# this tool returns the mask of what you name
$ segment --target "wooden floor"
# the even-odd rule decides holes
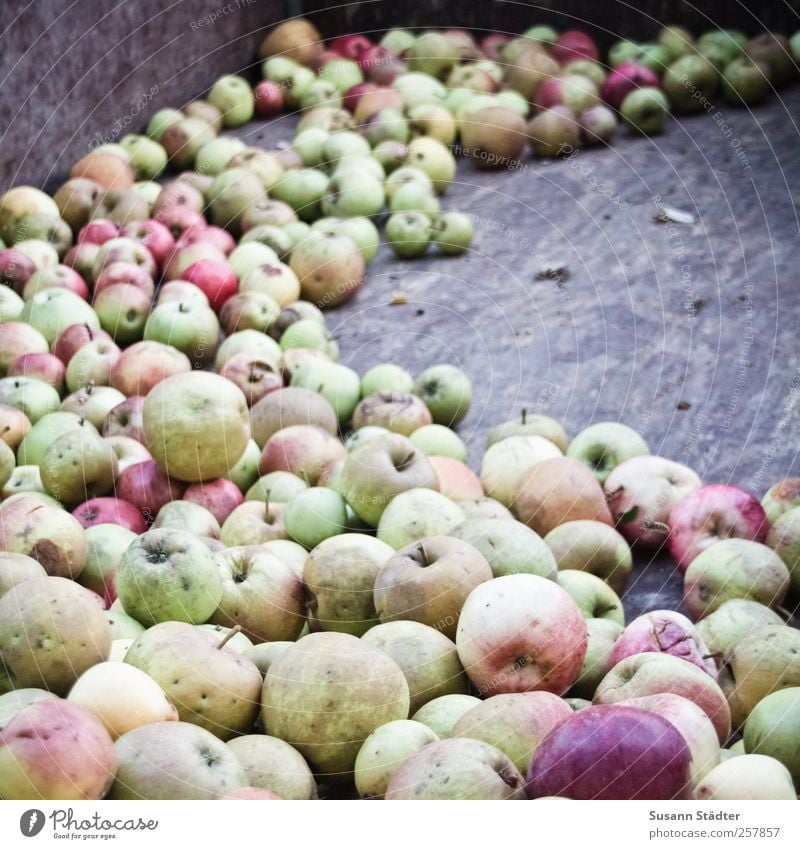
[[[416,373],[433,362],[455,362],[474,381],[474,406],[458,430],[469,445],[471,466],[478,470],[488,428],[527,409],[558,417],[572,435],[590,423],[610,419],[626,423],[645,435],[653,452],[689,464],[708,482],[734,482],[762,494],[774,481],[800,472],[800,245],[797,201],[800,196],[800,87],[796,86],[751,112],[723,105],[704,114],[671,122],[664,136],[635,139],[622,130],[612,148],[581,151],[559,162],[525,159],[502,171],[480,172],[464,160],[442,206],[474,215],[477,234],[470,252],[454,259],[432,253],[417,261],[397,261],[385,245],[369,270],[368,283],[354,301],[328,315],[330,328],[340,339],[342,361],[361,371],[379,362],[394,361]],[[625,599],[629,614],[680,603],[681,581],[667,561],[641,562]],[[251,144],[267,146],[291,135],[292,118],[283,118],[268,125],[251,125],[242,132]],[[691,214],[696,223],[658,222],[664,206]],[[405,305],[390,305],[395,291],[406,295]]]

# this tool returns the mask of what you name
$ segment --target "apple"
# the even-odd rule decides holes
[[[4,404],[0,404],[0,438],[12,451],[16,451],[30,431],[32,426],[25,413],[15,408]]]
[[[684,576],[684,605],[692,617],[699,619],[714,611],[726,601],[733,598],[749,599],[770,606],[781,605],[788,591],[790,582],[789,571],[780,557],[766,545],[746,539],[731,538],[721,540],[708,547],[692,560]]]
[[[172,528],[184,530],[206,541],[219,539],[220,525],[213,515],[204,507],[192,502],[180,500],[166,503],[159,511],[152,525],[153,528],[165,529]]]
[[[555,157],[569,153],[578,147],[580,136],[580,128],[575,114],[566,106],[554,106],[551,108],[541,111],[530,120],[527,125],[527,132],[533,154],[538,157],[549,158]]]
[[[495,747],[508,757],[522,774],[526,773],[533,753],[544,737],[557,725],[571,716],[572,711],[563,699],[546,692],[510,693],[495,695],[469,710],[458,720],[453,729],[453,736],[480,740]]]
[[[672,507],[684,497],[699,487],[701,482],[697,474],[685,465],[660,457],[649,455],[632,458],[623,462],[610,473],[604,486],[609,508],[616,527],[629,542],[636,542],[647,547],[661,545],[664,541],[666,524]]]
[[[796,800],[797,796],[791,775],[784,765],[776,758],[758,754],[743,754],[718,765],[705,776],[695,789],[694,799],[711,801],[756,799],[779,800]]]
[[[82,527],[87,529],[97,524],[112,524],[120,526],[137,534],[142,533],[148,528],[140,511],[132,504],[116,497],[99,497],[88,500],[74,509],[72,513],[78,520]]]
[[[257,481],[259,474],[260,450],[254,440],[250,439],[248,442],[244,452],[239,460],[231,469],[227,477],[230,480],[243,492],[250,488]]]
[[[669,610],[657,610],[639,616],[629,624],[614,645],[609,660],[609,669],[626,657],[644,652],[664,652],[687,660],[706,672],[713,678],[717,678],[717,668],[709,648],[691,621],[678,612]]]
[[[312,549],[327,539],[343,532],[347,521],[346,505],[340,494],[332,489],[319,486],[308,488],[298,493],[287,502],[284,518],[284,525],[289,537],[308,549]]]
[[[511,507],[517,485],[525,473],[544,460],[562,456],[561,452],[550,440],[538,435],[512,435],[489,446],[482,459],[480,478],[485,493],[507,507]]]
[[[624,612],[621,601],[617,595],[606,583],[596,576],[588,572],[577,570],[560,570],[557,575],[557,582],[574,600],[586,619],[599,618],[612,620],[624,626]]]
[[[243,454],[250,436],[249,414],[244,394],[231,382],[217,375],[196,372],[188,374],[178,374],[160,381],[147,395],[143,408],[143,424],[146,444],[154,458],[172,477],[189,482],[208,480],[226,475]]]
[[[133,395],[127,398],[109,412],[102,426],[102,433],[104,437],[119,436],[127,437],[138,442],[143,442],[144,436],[142,422],[142,409],[144,401],[144,396]]]
[[[778,690],[765,696],[751,710],[744,727],[744,746],[749,755],[769,756],[778,760],[789,772],[795,784],[800,777],[800,757],[798,753],[796,743],[798,731],[798,707],[800,703],[800,687],[794,686]]]
[[[109,386],[111,370],[118,360],[121,352],[117,345],[112,341],[104,339],[96,339],[88,343],[78,350],[70,360],[65,372],[66,386],[69,392],[75,392],[87,385]],[[63,373],[64,367],[57,358],[53,358],[59,365]]]
[[[736,645],[726,659],[726,669],[730,675],[732,688],[729,698],[737,706],[740,718],[746,719],[763,699],[772,693],[791,687],[800,687],[800,633],[797,629],[784,625],[765,625],[752,631],[747,638]]]
[[[265,731],[293,745],[308,761],[314,772],[331,780],[343,780],[352,774],[358,752],[364,740],[373,730],[386,722],[407,717],[409,704],[408,686],[400,668],[390,656],[348,634],[321,632],[307,635],[281,654],[271,665],[264,681],[261,714]]]
[[[565,106],[575,114],[579,114],[587,109],[598,105],[600,98],[598,88],[592,79],[585,75],[577,73],[564,73],[563,75],[546,80],[538,88],[534,101],[534,105],[541,110],[549,109],[555,106]]]
[[[543,460],[530,468],[519,479],[515,485],[511,503],[516,517],[541,535],[546,535],[555,527],[566,522],[583,519],[599,521],[612,524],[611,517],[603,491],[592,473],[579,461],[566,457],[557,457]]]
[[[220,739],[198,725],[181,721],[168,721],[143,725],[128,732],[118,739],[115,745],[117,764],[116,779],[108,794],[108,799],[176,799],[211,800],[246,786],[247,777],[236,756]]]
[[[323,309],[334,307],[350,299],[364,283],[364,258],[355,242],[348,236],[322,231],[312,234],[293,250],[290,261],[290,267],[299,280],[303,297],[311,301]]]
[[[687,495],[672,507],[668,521],[669,531],[668,544],[680,570],[685,572],[689,565],[702,551],[722,539],[741,538],[763,543],[767,533],[768,523],[764,509],[752,494],[735,486],[718,484],[702,486]]]
[[[580,699],[584,698],[591,700],[598,685],[610,668],[609,660],[614,644],[623,631],[623,627],[619,622],[605,618],[590,618],[586,621],[588,633],[588,644],[586,653],[579,676],[573,684],[569,691],[572,696]]]
[[[81,675],[70,690],[68,701],[83,708],[98,718],[113,740],[139,726],[154,722],[175,721],[179,718],[175,707],[167,698],[162,688],[149,676],[130,664],[106,661],[95,665]]]
[[[662,693],[671,693],[691,700],[706,712],[714,725],[721,745],[727,740],[731,731],[731,712],[724,694],[714,679],[689,661],[671,654],[647,652],[627,657],[612,667],[597,687],[594,697],[594,704],[613,704],[620,701]]]
[[[422,211],[394,212],[386,222],[385,233],[388,244],[397,257],[406,259],[421,256],[427,249],[433,234],[431,220],[429,216]]]
[[[220,640],[218,634],[183,622],[164,621],[146,630],[134,642],[125,657],[125,661],[150,675],[163,689],[177,709],[180,720],[195,723],[223,740],[250,731],[257,716],[261,676],[254,664],[242,655],[225,645],[231,634]]]
[[[669,102],[660,88],[648,86],[635,89],[625,96],[620,106],[620,111],[623,121],[633,133],[645,135],[655,135],[663,132],[669,113]]]
[[[397,662],[406,678],[410,693],[410,713],[414,714],[428,703],[450,694],[464,694],[468,691],[469,683],[457,655],[455,644],[440,631],[423,623],[409,620],[399,620],[376,625],[363,634],[363,641],[387,653]]]
[[[764,32],[749,41],[744,46],[746,55],[755,61],[762,62],[767,66],[769,79],[775,87],[780,87],[795,79],[798,74],[797,64],[792,52],[790,41],[783,35],[770,32]]]
[[[627,61],[619,64],[609,73],[602,85],[600,92],[603,99],[612,109],[619,110],[624,99],[631,92],[640,87],[660,87],[660,80],[658,74],[643,65],[639,64],[635,61]]]
[[[241,353],[245,353],[262,358],[277,368],[280,355],[280,348],[274,341],[264,334],[254,330],[247,329],[238,331],[228,336],[219,346],[214,362],[216,370],[221,370],[229,360]]]
[[[22,465],[16,467],[6,483],[0,491],[0,495],[8,506],[15,501],[19,501],[22,497],[29,496],[43,503],[47,503],[56,508],[61,507],[58,503],[44,492],[38,466],[30,465]]]
[[[416,395],[390,390],[382,390],[364,397],[358,404],[353,412],[352,423],[354,431],[366,426],[379,426],[408,437],[420,427],[432,424],[432,417],[425,403]]]
[[[445,457],[454,459],[465,463],[467,459],[467,449],[462,439],[453,431],[443,425],[433,424],[427,424],[415,429],[409,436],[410,441],[429,457]]]
[[[38,561],[50,576],[76,578],[85,566],[88,552],[85,534],[77,520],[62,509],[45,504],[36,498],[24,497],[12,502],[6,502],[0,508],[0,550],[29,556]]]
[[[597,705],[575,712],[554,728],[536,748],[528,771],[526,791],[530,798],[557,796],[578,799],[683,799],[688,797],[692,753],[678,729],[668,720],[654,713],[629,705]]]
[[[341,472],[339,488],[346,501],[359,517],[373,527],[377,526],[385,509],[396,495],[420,487],[436,489],[438,485],[435,471],[423,454],[405,437],[399,434],[390,434],[370,441],[360,446],[347,455]]]
[[[489,431],[487,443],[487,448],[511,436],[541,436],[553,443],[562,453],[567,450],[569,440],[561,424],[551,417],[539,414],[529,414],[524,408],[519,418],[508,421],[496,426]]]
[[[467,520],[451,532],[454,536],[471,544],[485,557],[491,568],[493,577],[521,573],[530,573],[552,580],[556,580],[557,568],[555,558],[541,537],[525,525],[510,518],[489,518],[467,517]]]
[[[180,498],[184,491],[184,484],[169,477],[154,460],[146,460],[130,466],[121,472],[116,482],[116,497],[135,505],[142,513],[148,522],[152,522],[159,511],[166,503]]]
[[[464,521],[464,515],[456,503],[438,491],[425,488],[418,488],[397,494],[386,507],[381,515],[378,526],[378,538],[387,543],[397,550],[425,537],[448,534]]]
[[[216,611],[211,617],[212,623],[229,626],[239,625],[245,635],[257,642],[295,640],[303,628],[305,616],[305,605],[302,582],[295,572],[279,558],[260,547],[251,546],[230,548],[218,553],[217,558],[222,578],[222,598]]]
[[[72,393],[61,402],[61,410],[73,413],[93,425],[96,431],[101,427],[111,409],[123,401],[125,397],[122,392],[114,388],[106,386],[89,386]]]
[[[702,619],[696,626],[697,631],[708,647],[709,653],[722,657],[726,656],[746,637],[754,630],[764,625],[782,625],[783,621],[777,613],[761,603],[747,599],[734,598],[724,602],[711,613]]]
[[[354,770],[356,788],[361,798],[380,799],[385,797],[390,779],[398,768],[412,755],[428,744],[439,740],[438,736],[430,729],[421,723],[410,720],[394,720],[379,727],[372,732],[363,743],[356,758]]]
[[[45,699],[22,708],[0,731],[0,794],[4,799],[97,800],[103,798],[114,779],[116,760],[113,743],[107,731],[95,716],[78,705],[58,699]]]
[[[259,446],[263,448],[269,438],[282,429],[296,425],[315,426],[331,435],[338,434],[338,424],[335,412],[329,402],[316,392],[300,387],[288,387],[273,391],[252,406],[251,413],[253,436]]]
[[[115,583],[116,571],[120,560],[125,551],[137,537],[136,533],[120,525],[108,523],[91,525],[87,530],[86,536],[89,552],[86,565],[77,580],[80,584],[100,596],[106,606],[110,606],[117,598]],[[129,633],[129,628],[115,628],[112,622],[112,636],[115,640],[122,632]],[[130,620],[135,626],[134,634],[144,629],[134,620]]]
[[[248,545],[260,545],[268,541],[287,538],[284,521],[285,504],[272,503],[266,501],[247,501],[235,508],[224,522],[220,534],[220,540],[225,547]]]
[[[310,424],[300,424],[282,428],[271,435],[264,445],[259,471],[264,474],[276,471],[285,471],[294,473],[311,486],[316,485],[323,470],[328,463],[342,459],[346,456],[346,450],[340,441],[325,430]]]
[[[36,353],[44,354],[48,353],[48,341],[40,331],[23,321],[4,322],[0,327],[0,375],[6,375],[11,364],[21,356],[25,354]]]
[[[0,732],[19,711],[33,704],[46,700],[52,700],[59,701],[59,697],[45,690],[34,688],[23,688],[12,690],[0,696]]]
[[[373,591],[378,571],[395,554],[392,548],[378,540],[358,534],[346,533],[326,539],[315,546],[304,561],[303,576],[310,611],[316,626],[323,630],[339,631],[360,636],[377,624],[378,618],[373,599]]]
[[[786,478],[773,485],[765,494],[760,502],[766,513],[768,522],[772,525],[778,520],[780,516],[800,505],[800,478]]]
[[[9,552],[0,552],[0,597],[11,590],[15,585],[30,578],[47,576],[45,570],[36,560],[26,555]]]
[[[260,477],[247,491],[245,495],[245,501],[262,501],[266,499],[277,502],[284,503],[288,502],[293,496],[307,487],[306,482],[290,472],[278,471],[268,473]]]
[[[141,535],[124,553],[117,568],[116,585],[118,596],[126,612],[142,623],[148,625],[171,620],[198,624],[207,621],[217,607],[222,596],[222,582],[218,568],[210,551],[199,539],[189,532],[177,529],[152,529]]]
[[[190,484],[184,492],[183,497],[185,501],[199,505],[209,511],[220,524],[224,522],[228,515],[245,500],[238,487],[230,481],[223,478],[219,478],[215,480]]]
[[[615,422],[600,422],[586,428],[575,436],[569,445],[566,454],[585,463],[595,474],[600,484],[604,484],[611,471],[621,463],[633,457],[649,454],[649,448],[643,438],[635,431],[625,425]]]
[[[577,678],[587,649],[588,637],[586,624],[579,608],[566,591],[553,582],[535,575],[519,574],[500,577],[479,585],[468,596],[461,612],[456,639],[460,659],[473,684],[485,695],[533,690],[544,690],[558,694],[564,693]]]
[[[476,500],[483,497],[483,489],[477,475],[462,461],[448,457],[429,456],[429,461],[435,470],[439,484],[439,489],[442,494],[454,501],[469,500]]]
[[[9,287],[18,294],[22,292],[27,281],[37,270],[36,264],[23,252],[13,247],[3,247],[0,251],[0,284]]]
[[[480,740],[464,738],[452,738],[428,744],[405,760],[390,778],[385,795],[386,799],[440,800],[445,799],[521,799],[524,794],[524,779],[510,759],[498,749]]]
[[[38,379],[52,386],[59,392],[63,391],[65,379],[65,368],[60,359],[51,354],[43,353],[25,353],[13,360],[8,367],[7,376],[26,376]]]
[[[788,568],[790,576],[790,584],[792,591],[796,594],[800,585],[800,509],[794,508],[779,515],[769,529],[766,539],[766,544],[776,552]]]
[[[734,59],[724,67],[721,77],[721,91],[726,100],[736,105],[752,106],[762,102],[769,96],[771,90],[769,66],[765,62],[745,56],[741,56]]]
[[[0,656],[3,666],[0,688],[4,691],[21,687],[41,687],[63,696],[77,678],[89,667],[107,658],[111,644],[111,633],[99,597],[66,578],[48,576],[32,578],[16,585],[0,599]]]
[[[277,738],[259,734],[253,734],[231,739],[226,745],[234,753],[245,772],[247,781],[255,788],[277,794],[274,798],[304,800],[317,799],[317,788],[315,780],[304,758],[292,746]]]
[[[451,426],[455,425],[464,418],[470,406],[472,395],[471,382],[464,372],[454,366],[447,364],[440,364],[429,367],[417,378],[415,390],[428,407],[435,423]]]
[[[145,396],[160,382],[169,377],[191,371],[191,363],[186,355],[167,345],[153,341],[141,341],[136,343],[125,349],[111,371],[111,385],[128,397],[136,395]]]
[[[612,140],[618,125],[617,117],[611,109],[602,103],[580,113],[578,117],[581,130],[581,139],[587,145],[609,144]]]
[[[89,289],[86,283],[79,273],[67,265],[58,264],[47,266],[38,270],[30,276],[21,293],[24,300],[28,301],[35,295],[49,288],[61,288],[69,290],[84,300],[88,300]]]
[[[143,444],[132,438],[125,436],[109,436],[104,438],[112,448],[117,458],[118,474],[120,475],[129,467],[152,459],[150,454]],[[119,480],[118,476],[116,484]]]
[[[576,520],[557,526],[545,536],[544,541],[552,553],[559,570],[583,570],[595,575],[608,583],[611,588],[618,594],[622,593],[627,585],[633,570],[633,560],[630,548],[623,537],[613,528],[602,522],[590,520]]]
[[[57,390],[49,384],[36,378],[15,376],[0,379],[0,403],[14,407],[26,415],[29,421],[34,424],[45,415],[58,409],[58,403],[59,399]]]
[[[40,460],[40,475],[46,492],[64,504],[76,505],[83,501],[107,494],[113,488],[117,473],[116,455],[111,447],[97,433],[84,428],[75,428],[60,436],[46,448]]]

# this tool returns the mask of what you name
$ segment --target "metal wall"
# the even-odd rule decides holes
[[[0,190],[19,183],[48,184],[68,171],[70,166],[101,138],[111,140],[142,127],[148,115],[164,105],[179,105],[201,94],[222,73],[240,70],[252,62],[265,31],[283,17],[285,5],[281,0],[0,0],[3,15],[0,61]]]

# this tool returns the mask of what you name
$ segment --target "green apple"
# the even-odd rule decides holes
[[[308,222],[312,221],[320,216],[320,202],[328,190],[329,178],[322,171],[310,168],[301,168],[285,171],[270,190],[270,197],[285,202],[296,212],[301,220]]]
[[[577,434],[570,443],[565,454],[583,462],[592,469],[600,484],[604,484],[611,471],[622,462],[635,456],[651,454],[646,442],[637,432],[625,425],[617,422],[601,422],[589,426]]]
[[[389,545],[366,535],[353,533],[342,533],[319,542],[307,556],[303,569],[303,578],[313,623],[321,630],[342,632],[360,636],[378,623],[373,596],[375,579],[381,567],[395,552]]]
[[[171,528],[184,530],[198,537],[208,539],[218,539],[220,531],[220,525],[214,515],[206,508],[196,503],[184,500],[169,501],[160,508],[153,523],[152,528],[167,529]]]
[[[796,785],[800,778],[800,750],[797,743],[800,738],[800,687],[794,686],[779,690],[766,696],[757,703],[748,717],[744,727],[744,744],[746,752],[770,756],[781,762],[789,771]]]
[[[112,447],[95,432],[80,427],[70,430],[50,444],[41,457],[40,472],[45,491],[63,504],[74,506],[86,500],[108,494],[113,487],[117,476],[117,459]]]
[[[338,363],[319,362],[304,365],[292,375],[290,387],[299,387],[317,392],[331,404],[340,424],[346,423],[351,417],[361,396],[361,382],[359,376],[353,369]]]
[[[148,531],[131,544],[119,561],[116,579],[118,596],[126,612],[143,624],[150,625],[171,620],[199,624],[208,620],[216,609],[222,596],[222,582],[217,565],[209,548],[194,535],[186,531],[175,529],[154,529]]]
[[[669,115],[669,103],[662,90],[652,87],[640,87],[630,92],[623,100],[620,109],[623,120],[632,132],[644,135],[655,135],[663,132]]]
[[[800,508],[793,508],[779,515],[773,522],[767,534],[766,544],[776,552],[788,568],[790,576],[790,585],[792,590],[796,595],[800,589]]]
[[[164,108],[156,112],[151,118],[146,129],[146,134],[152,139],[158,142],[165,131],[168,127],[182,120],[185,116],[181,111],[173,108]]]
[[[284,471],[274,471],[261,476],[246,492],[245,501],[262,501],[266,499],[272,502],[285,503],[291,500],[295,495],[308,488],[308,484],[297,475]]]
[[[409,142],[406,160],[407,164],[418,168],[426,173],[432,181],[437,195],[443,194],[451,184],[455,176],[456,168],[456,160],[448,147],[436,139],[425,136],[421,136]]]
[[[252,90],[249,84],[243,77],[235,75],[226,75],[219,78],[212,87],[208,95],[208,101],[222,113],[224,127],[237,127],[247,123],[254,115],[254,98]]]
[[[52,288],[40,292],[27,301],[20,315],[20,321],[28,323],[42,334],[51,346],[70,324],[85,324],[93,330],[99,329],[100,325],[98,317],[90,305],[71,290]]]
[[[449,428],[440,424],[427,424],[415,429],[409,436],[410,441],[428,456],[446,456],[466,463],[467,455],[466,446],[459,436]]]
[[[244,394],[231,382],[220,376],[202,372],[170,376],[157,384],[146,397],[143,408],[143,425],[146,443],[153,456],[171,477],[191,482],[226,476],[244,453],[250,438],[249,412]]]
[[[385,233],[388,244],[394,253],[400,258],[412,258],[420,256],[425,253],[430,243],[432,235],[431,219],[424,212],[414,211],[393,213],[386,222]]]
[[[557,579],[559,585],[571,596],[586,619],[608,619],[622,626],[625,626],[625,616],[621,600],[613,590],[603,581],[592,573],[576,570],[564,570],[558,572]]]
[[[386,723],[374,730],[364,742],[357,755],[354,768],[355,786],[361,798],[376,799],[383,799],[390,780],[395,771],[412,755],[428,744],[439,740],[438,735],[427,726],[419,722],[406,719],[401,719]]]
[[[390,204],[390,209],[393,214],[404,212],[420,212],[426,215],[431,222],[435,221],[440,216],[440,204],[434,193],[421,182],[411,181],[397,188],[392,197]]]
[[[284,524],[289,537],[310,550],[327,539],[343,532],[347,522],[346,506],[342,497],[335,490],[324,487],[310,487],[294,495],[287,503],[284,519]]]
[[[633,570],[633,559],[630,547],[623,537],[612,527],[602,522],[590,520],[577,520],[564,523],[551,530],[543,539],[553,554],[559,570],[581,570],[591,573],[606,582],[616,593],[622,593],[627,585]]]
[[[472,241],[474,231],[472,218],[464,213],[452,211],[446,212],[435,219],[433,227],[433,239],[435,244],[441,252],[447,255],[458,255],[468,249]]]
[[[394,391],[408,393],[413,390],[414,382],[410,374],[403,368],[394,364],[389,363],[377,365],[371,368],[364,374],[361,380],[361,393],[363,397],[382,391]]]
[[[464,515],[456,502],[436,491],[424,488],[419,488],[400,493],[388,504],[381,515],[378,525],[378,538],[397,550],[426,537],[449,534],[464,521]]]
[[[605,618],[588,618],[587,622],[588,636],[588,646],[579,676],[568,691],[573,697],[592,699],[599,683],[605,676],[609,670],[611,652],[616,641],[623,632],[623,626],[618,622]]]
[[[435,423],[451,426],[461,421],[468,411],[472,398],[472,388],[470,380],[464,372],[456,367],[448,364],[438,364],[428,368],[418,376],[415,386],[416,392],[429,408]]]
[[[123,137],[120,143],[127,153],[129,161],[134,170],[136,180],[155,180],[166,167],[168,158],[166,152],[159,142],[145,135],[130,134]]]
[[[699,622],[696,627],[699,634],[707,645],[709,652],[720,657],[725,657],[743,640],[753,631],[765,625],[782,625],[783,621],[778,614],[763,604],[747,599],[734,598],[727,601]]]
[[[275,793],[283,800],[308,800],[317,798],[317,788],[315,780],[305,760],[299,752],[283,740],[263,734],[251,734],[232,739],[226,744],[234,754],[245,771],[248,785]]]
[[[438,697],[428,702],[410,717],[416,721],[421,722],[435,732],[442,740],[451,737],[455,726],[461,717],[474,707],[481,704],[481,700],[474,696],[465,694],[455,693]]]
[[[317,220],[311,227],[315,230],[326,230],[335,234],[347,236],[353,240],[362,253],[365,263],[369,264],[375,258],[380,241],[379,233],[374,223],[367,217],[357,215],[345,218],[325,218]]]
[[[522,523],[513,519],[471,518],[452,531],[452,535],[469,543],[482,553],[488,562],[492,570],[493,577],[519,573],[530,573],[556,581],[558,571],[555,558],[548,547],[539,535]]]
[[[196,157],[195,168],[198,173],[212,177],[216,177],[228,167],[231,159],[246,149],[245,144],[239,139],[228,137],[217,137],[204,144],[199,150]]]
[[[220,325],[215,313],[210,307],[198,302],[171,301],[156,306],[150,314],[145,325],[143,338],[170,345],[187,355],[197,365],[201,365],[214,357],[220,332]]]

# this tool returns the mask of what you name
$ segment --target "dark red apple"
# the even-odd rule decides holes
[[[653,87],[660,88],[660,78],[654,71],[642,65],[632,62],[625,62],[610,72],[602,84],[600,92],[601,96],[606,103],[614,109],[618,110],[626,96],[636,88],[645,87]]]
[[[370,82],[362,82],[352,86],[345,92],[343,102],[344,108],[351,112],[354,112],[361,97],[368,92],[377,90],[379,86]]]
[[[74,324],[68,326],[58,337],[52,345],[52,352],[66,367],[74,354],[85,344],[91,341],[103,339],[109,341],[113,341],[110,335],[105,330],[92,328],[87,324]]]
[[[284,105],[284,97],[283,90],[279,84],[268,80],[260,82],[254,89],[255,107],[256,114],[262,118],[270,118],[280,113]]]
[[[659,715],[635,707],[616,705],[597,705],[581,709],[565,719],[549,732],[535,749],[528,771],[527,795],[531,798],[557,796],[581,800],[690,799],[690,768],[692,756],[686,741],[674,725]]]
[[[77,236],[76,241],[77,245],[86,242],[101,245],[113,238],[116,238],[119,234],[119,229],[116,223],[107,219],[96,219],[90,221],[81,228]]]
[[[348,34],[336,38],[329,44],[329,49],[346,58],[358,61],[361,55],[373,45],[366,36],[359,34]]]
[[[766,514],[758,499],[751,493],[734,485],[712,484],[700,487],[683,498],[672,507],[667,524],[669,528],[668,543],[670,551],[681,571],[685,572],[691,562],[699,553],[720,540],[732,538],[741,538],[761,543],[765,540],[769,525]]]
[[[510,36],[500,33],[490,33],[483,38],[480,42],[480,47],[486,57],[493,61],[498,61],[501,57],[500,52],[503,46],[510,41]]]
[[[186,489],[183,496],[183,500],[192,502],[201,506],[210,511],[221,525],[232,511],[244,501],[244,497],[239,489],[232,481],[225,479],[217,479],[212,481],[191,484]]]
[[[84,528],[99,524],[113,524],[122,526],[135,533],[140,534],[147,530],[147,523],[139,509],[132,504],[116,497],[98,497],[84,502],[72,511],[72,514]]]
[[[238,279],[227,263],[209,259],[201,259],[191,265],[180,275],[180,279],[193,283],[205,293],[213,310],[217,313],[227,300],[238,292]]]
[[[552,46],[552,55],[560,65],[564,65],[576,60],[586,59],[597,61],[599,57],[598,47],[592,38],[584,32],[579,30],[569,30],[560,34]]]
[[[147,247],[159,267],[162,267],[175,245],[175,240],[171,232],[166,225],[155,219],[148,219],[142,221],[130,223],[120,230],[120,235],[138,240]]]
[[[118,498],[128,502],[139,510],[148,524],[152,522],[164,504],[182,498],[185,485],[170,478],[153,459],[127,467],[118,477],[116,483],[116,493]]]

